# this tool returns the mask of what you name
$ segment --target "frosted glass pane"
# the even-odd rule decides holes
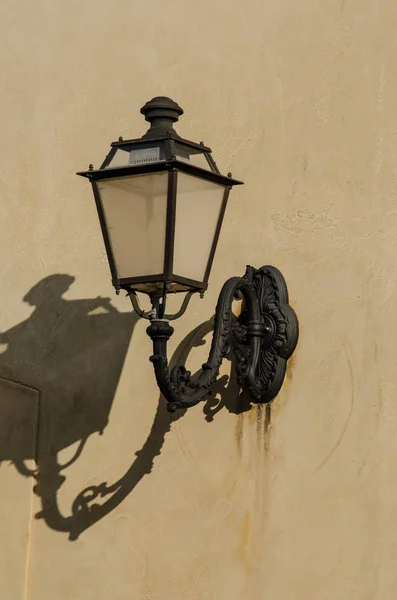
[[[204,153],[196,149],[188,147],[178,143],[175,143],[175,152],[177,160],[189,163],[193,165],[207,170],[211,170],[211,169]]]
[[[184,173],[179,172],[177,186],[176,224],[175,231],[174,262],[173,274],[199,281],[203,281],[215,233],[224,194],[224,187]]]
[[[164,261],[168,173],[158,173],[154,174],[109,179],[98,182],[98,187],[101,197],[110,238],[119,278],[126,278],[157,274],[163,273]]]
[[[130,153],[127,151],[121,149],[117,149],[116,152],[108,166],[105,168],[113,168],[123,166],[125,166],[129,164],[129,159]]]
[[[165,160],[164,144],[160,143],[152,144],[154,143],[148,143],[142,144],[129,144],[117,149],[112,159],[106,168],[113,168],[130,165],[134,166],[151,163],[159,162]]]

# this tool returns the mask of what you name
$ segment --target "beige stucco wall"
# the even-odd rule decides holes
[[[137,2],[132,0],[4,1],[0,6],[2,92],[0,98],[0,209],[1,303],[0,376],[31,387],[29,441],[35,440],[35,389],[40,390],[40,476],[34,470],[29,442],[22,458],[8,432],[20,430],[22,419],[3,396],[0,405],[9,411],[2,421],[0,595],[3,600],[389,600],[397,598],[397,534],[396,283],[397,3],[393,0],[222,0]],[[284,387],[268,411],[259,407],[238,415],[233,412],[234,387],[229,388],[225,406],[209,421],[201,404],[172,423],[161,402],[148,358],[151,349],[144,322],[135,322],[126,298],[114,296],[89,185],[73,175],[91,162],[98,166],[114,138],[140,135],[146,128],[138,109],[147,99],[160,94],[172,96],[186,111],[177,131],[211,146],[220,167],[246,182],[231,197],[206,300],[195,299],[170,344],[173,352],[193,329],[211,317],[219,289],[226,277],[242,274],[246,265],[275,264],[285,273],[302,333]],[[204,359],[209,345],[199,343],[207,325],[178,349],[181,355],[193,343],[189,358],[194,370]],[[52,274],[27,297],[28,291]]]

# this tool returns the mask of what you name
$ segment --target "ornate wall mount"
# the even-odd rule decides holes
[[[167,356],[167,342],[174,331],[166,318],[160,319],[153,316],[147,332],[153,342],[154,353],[151,358],[160,390],[167,400],[169,412],[173,412],[178,408],[188,408],[205,399],[217,377],[222,360],[233,352],[237,360],[236,368],[238,381],[241,386],[249,391],[253,401],[263,403],[270,402],[278,393],[285,377],[287,360],[292,354],[297,344],[299,331],[297,317],[288,302],[288,292],[285,280],[280,271],[276,267],[266,266],[258,269],[248,266],[244,277],[232,277],[223,285],[216,308],[213,337],[209,357],[198,377],[193,379],[190,372],[180,365],[169,371]],[[242,310],[237,319],[232,313],[232,304],[237,299],[242,299]]]

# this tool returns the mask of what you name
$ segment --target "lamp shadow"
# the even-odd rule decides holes
[[[179,409],[176,413],[170,414],[167,410],[165,399],[160,395],[156,412],[148,437],[140,450],[136,452],[134,461],[124,475],[114,483],[110,484],[104,482],[98,485],[90,486],[81,491],[75,499],[72,508],[72,515],[70,519],[70,540],[76,540],[83,532],[108,514],[122,502],[134,489],[144,477],[152,472],[155,458],[160,455],[167,434],[170,430],[173,422],[177,421],[185,415],[187,409]],[[223,407],[235,415],[250,409],[250,401],[241,393],[233,375],[234,367],[232,362],[232,376],[221,376],[213,386],[211,395],[204,405],[203,411],[208,422],[212,420]],[[171,367],[176,364],[185,364],[192,349],[205,344],[205,338],[213,329],[213,318],[197,327],[185,337],[176,350],[170,362]]]
[[[5,421],[0,431],[0,461],[11,460],[21,475],[36,478],[35,492],[41,499],[42,509],[35,517],[43,519],[52,530],[68,533],[71,541],[76,540],[86,530],[114,510],[152,470],[155,458],[160,455],[165,438],[173,423],[183,417],[187,410],[180,410],[172,415],[167,411],[166,402],[161,395],[148,437],[124,475],[116,481],[87,487],[78,494],[72,504],[70,515],[64,517],[58,506],[58,491],[65,480],[65,472],[79,457],[89,436],[103,431],[106,426],[132,334],[137,318],[134,313],[121,313],[114,308],[108,298],[65,300],[63,296],[75,280],[70,275],[53,275],[40,282],[25,296],[24,301],[34,307],[34,311],[28,319],[4,333],[0,333],[0,344],[6,347],[0,358],[0,379],[19,382],[40,392],[40,408],[37,453],[30,444],[24,443],[24,415],[11,411],[13,423]],[[235,415],[250,409],[250,401],[240,391],[235,378],[235,365],[231,361],[231,376],[221,376],[213,387],[211,395],[203,405],[206,422],[211,422],[220,410],[225,409]],[[205,338],[214,328],[212,318],[191,331],[179,345],[169,364],[184,364],[192,349],[205,344]],[[59,463],[59,452],[74,445],[74,456],[65,464]],[[26,459],[35,459],[37,468],[33,470],[26,465]],[[9,430],[20,432],[10,444]],[[0,397],[0,410],[4,403]]]
[[[120,313],[107,298],[67,300],[63,297],[75,280],[73,276],[56,274],[43,279],[23,298],[34,309],[30,317],[0,335],[0,408],[2,425],[0,431],[0,461],[11,461],[22,475],[37,478],[35,492],[41,496],[43,510],[41,514],[49,526],[62,531],[68,530],[68,522],[61,518],[56,506],[56,493],[65,478],[64,471],[79,458],[89,435],[103,431],[106,426],[134,327],[137,318],[133,312]],[[74,456],[65,464],[58,463],[59,452],[73,445],[75,449]],[[26,460],[36,460],[37,469],[28,468]],[[38,421],[37,437],[35,430]],[[24,385],[18,386],[13,381]]]

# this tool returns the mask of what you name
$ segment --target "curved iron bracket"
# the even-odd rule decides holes
[[[127,296],[129,296],[134,310],[140,318],[144,318],[148,320],[153,320],[157,310],[153,307],[151,311],[144,311],[140,306],[138,297],[135,290],[132,290],[128,292]],[[181,307],[177,313],[173,314],[165,314],[162,319],[169,321],[174,320],[181,317],[185,313],[190,302],[191,298],[193,294],[198,293],[195,289],[194,291],[190,291],[186,294],[182,303]],[[154,306],[154,302],[152,297],[152,305]],[[164,298],[162,304],[165,305],[165,302]],[[158,300],[158,297],[155,298]]]
[[[197,404],[209,394],[211,386],[216,380],[222,360],[233,351],[237,359],[237,373],[238,383],[249,391],[254,402],[269,403],[279,392],[285,376],[287,360],[292,354],[297,344],[299,332],[297,316],[288,303],[288,290],[283,276],[277,268],[268,265],[257,270],[248,266],[244,276],[231,278],[223,285],[216,308],[213,337],[209,357],[198,377],[193,380],[189,371],[181,364],[169,371],[167,356],[167,342],[174,331],[166,317],[162,319],[153,317],[147,332],[153,343],[154,352],[150,359],[154,365],[156,379],[162,393],[168,402],[168,411],[173,412],[179,408],[188,408]],[[232,303],[237,298],[243,298],[243,303],[241,315],[236,318],[232,311]]]

